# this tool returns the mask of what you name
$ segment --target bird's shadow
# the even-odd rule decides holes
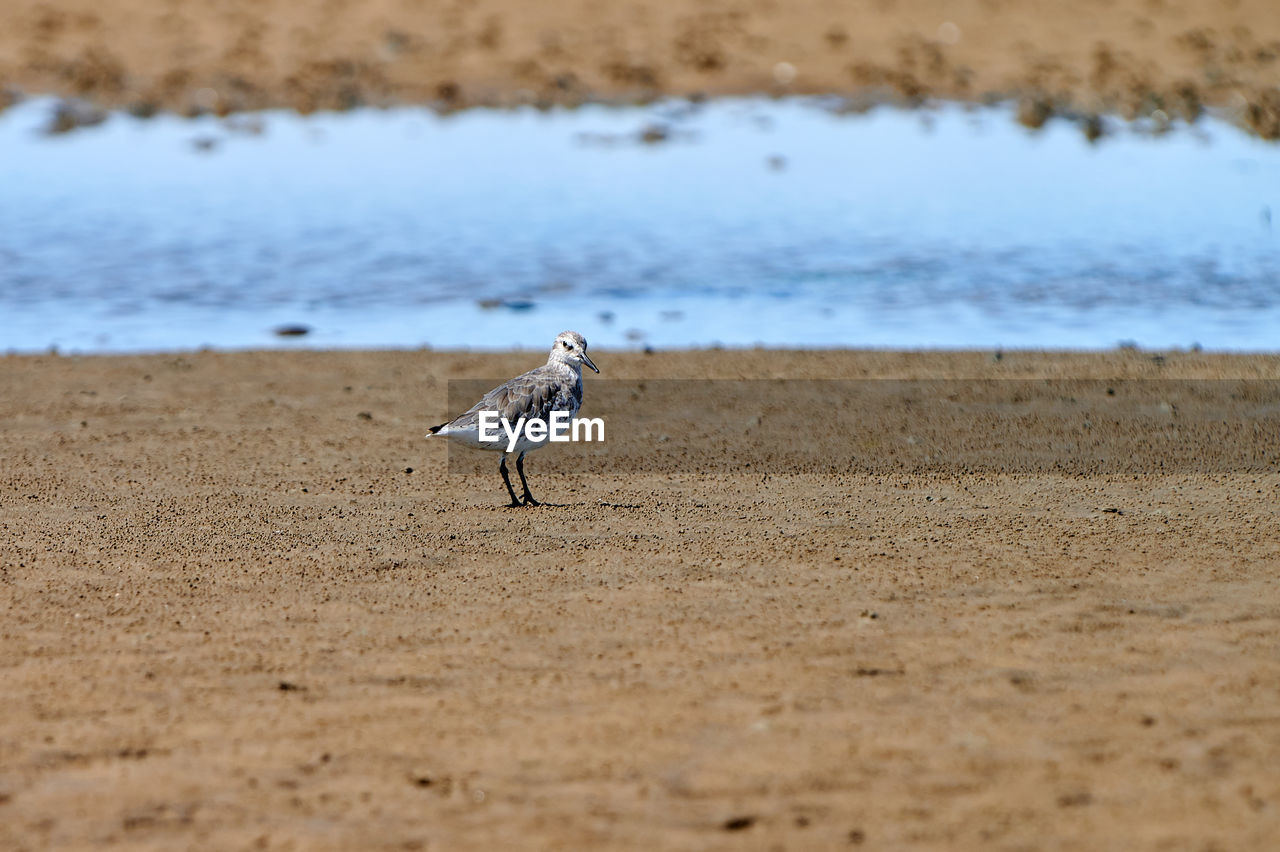
[[[544,508],[588,508],[592,506],[614,509],[639,509],[646,508],[641,504],[600,502],[596,503],[586,503],[564,504],[545,501],[540,501],[537,506],[503,504],[492,508],[499,510],[536,510]]]

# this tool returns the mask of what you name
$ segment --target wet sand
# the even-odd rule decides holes
[[[508,510],[490,457],[474,470],[422,434],[446,416],[449,380],[509,375],[539,362],[541,353],[445,354],[422,351],[3,358],[0,369],[0,848],[41,848],[806,848],[1267,849],[1280,829],[1280,477],[1275,466],[1280,357],[1128,352],[1087,355],[1004,353],[593,353],[605,374],[588,376],[584,413],[606,417],[605,446],[540,450],[527,465],[542,508]],[[948,381],[945,398],[886,381],[878,404],[840,410],[839,424],[862,429],[827,467],[790,461],[829,436],[793,429],[772,396],[727,402],[713,384],[664,380],[827,379],[1023,379],[1005,402],[1028,449],[1001,470],[999,440],[948,427],[948,410],[982,411],[991,383]],[[1094,429],[1130,440],[1127,466],[1054,470],[1065,439]],[[825,409],[821,382],[777,382],[779,397]],[[1176,398],[1129,393],[1181,387]]]
[[[836,93],[865,103],[886,98],[911,102],[927,97],[1020,99],[1022,122],[1036,127],[1056,112],[1156,116],[1157,120],[1196,116],[1205,105],[1223,109],[1230,118],[1271,139],[1280,136],[1280,6],[1269,0],[1121,0],[1065,4],[1010,0],[968,3],[861,0],[742,4],[730,2],[528,3],[509,0],[446,2],[229,0],[218,4],[157,4],[136,0],[9,0],[0,34],[0,88],[74,95],[145,114],[160,108],[190,113],[286,106],[305,111],[389,103],[424,103],[447,109],[479,104],[553,104],[753,93]]]

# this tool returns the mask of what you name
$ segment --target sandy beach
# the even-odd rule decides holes
[[[288,106],[299,110],[344,109],[364,104],[422,103],[446,110],[475,105],[558,104],[746,94],[839,94],[862,103],[940,98],[1020,100],[1020,121],[1036,127],[1055,113],[1194,118],[1207,105],[1266,138],[1280,137],[1280,6],[1267,0],[1117,0],[1064,4],[1009,0],[961,4],[936,0],[800,0],[790,3],[671,0],[621,4],[427,0],[416,2],[329,0],[232,0],[215,4],[157,4],[134,0],[9,0],[0,34],[0,90],[72,95],[146,115],[161,108],[190,114]]]
[[[1280,478],[1276,466],[1280,357],[1122,351],[1096,354],[948,353],[592,352],[604,374],[587,378],[584,412],[610,425],[605,445],[543,449],[527,465],[541,508],[509,510],[491,457],[474,463],[421,436],[448,414],[451,381],[506,377],[541,362],[542,355],[411,352],[199,353],[111,357],[6,356],[0,364],[0,848],[630,848],[1267,849],[1280,829],[1280,599]],[[821,413],[819,429],[797,427],[795,406]]]

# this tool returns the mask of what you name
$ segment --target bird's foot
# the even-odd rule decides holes
[[[526,492],[524,496],[522,501],[523,505],[530,506],[539,506],[542,504],[533,498],[532,495]]]

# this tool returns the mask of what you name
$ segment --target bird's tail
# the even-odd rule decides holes
[[[447,423],[442,423],[442,424],[432,427],[429,430],[430,435],[434,435],[440,432],[449,424]]]

